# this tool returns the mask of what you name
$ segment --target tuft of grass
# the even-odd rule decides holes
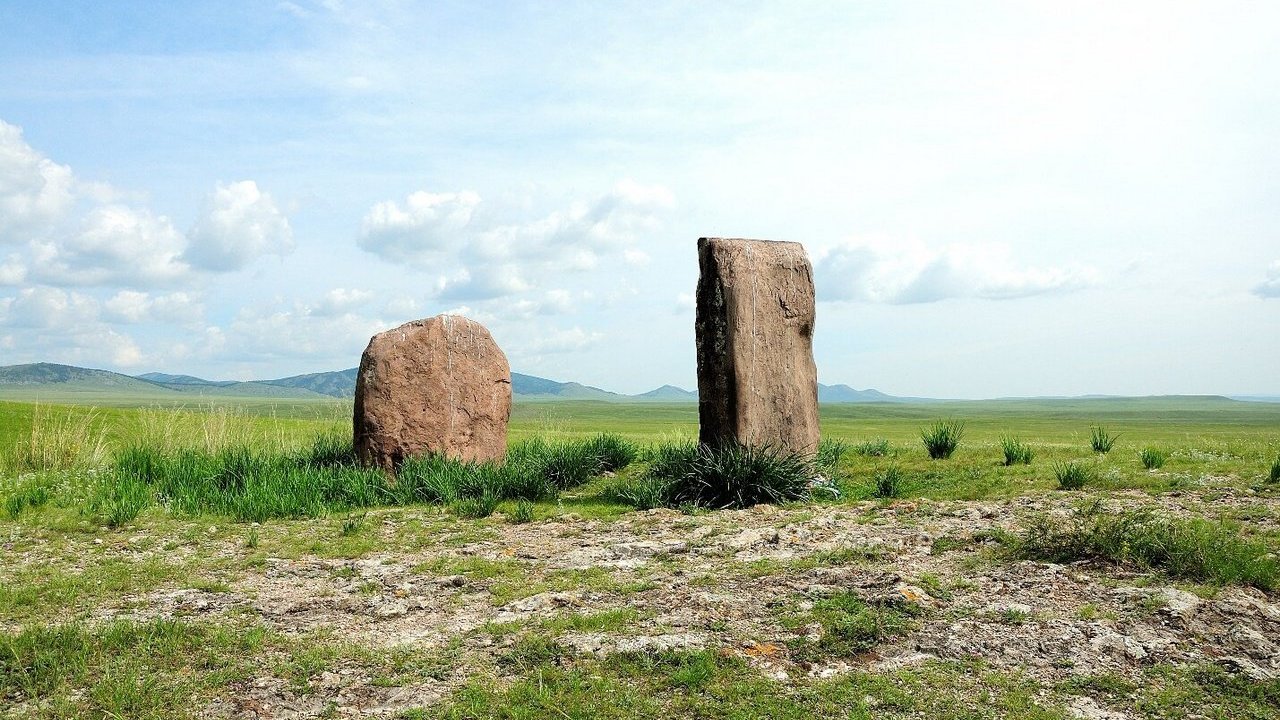
[[[784,449],[770,446],[753,446],[731,443],[719,446],[699,446],[691,456],[686,453],[684,444],[666,453],[661,462],[650,466],[650,477],[668,481],[666,504],[674,506],[688,505],[711,508],[743,508],[762,503],[779,503],[807,499],[816,470],[811,457]]]
[[[462,518],[475,519],[489,517],[497,508],[502,499],[495,494],[486,492],[478,496],[461,498],[453,503],[451,507],[454,513]]]
[[[1092,450],[1096,453],[1100,453],[1104,454],[1110,452],[1118,436],[1110,434],[1106,429],[1100,426],[1092,426],[1091,431],[1090,443]]]
[[[1271,466],[1268,478],[1268,483],[1280,483],[1280,457],[1278,457]]]
[[[905,494],[905,477],[898,466],[893,465],[875,475],[875,497],[882,498],[899,498]]]
[[[1148,470],[1153,470],[1162,468],[1167,458],[1167,452],[1153,447],[1145,447],[1140,451],[1139,456],[1141,462],[1144,468]]]
[[[809,660],[836,657],[850,658],[873,649],[884,640],[906,634],[915,626],[914,617],[921,613],[919,606],[906,602],[897,603],[867,602],[851,591],[845,591],[813,602],[811,611],[783,619],[784,625],[801,627],[815,621],[823,628],[817,643],[799,643],[795,653],[798,659]]]
[[[876,438],[864,441],[853,446],[852,451],[856,454],[867,457],[883,457],[889,455],[891,450],[890,445],[888,440],[884,438]]]
[[[1074,512],[1069,519],[1041,517],[1032,522],[1016,543],[1017,553],[1025,558],[1060,563],[1096,559],[1162,570],[1172,577],[1223,584],[1251,585],[1265,591],[1280,590],[1280,563],[1266,542],[1245,537],[1238,523],[1197,519],[1177,519],[1160,516],[1148,511],[1110,511],[1098,502]]]
[[[1095,473],[1090,466],[1072,461],[1073,462],[1058,463],[1053,466],[1053,471],[1057,480],[1059,490],[1078,490],[1095,480]]]
[[[1030,464],[1034,456],[1034,452],[1032,448],[1018,438],[1013,436],[1001,436],[1000,441],[1004,457],[1004,465],[1009,466],[1020,464]]]
[[[930,426],[921,429],[921,439],[931,459],[945,459],[950,458],[959,445],[964,433],[964,421],[953,420],[937,420]]]
[[[509,516],[510,521],[515,524],[524,524],[532,521],[534,517],[534,512],[535,508],[534,503],[526,499],[520,499],[516,503],[512,511]]]
[[[105,474],[95,483],[88,502],[88,510],[109,527],[118,528],[130,523],[144,510],[153,504],[155,500],[151,487],[142,480],[134,476]]]
[[[604,433],[583,442],[586,452],[595,459],[597,467],[596,472],[613,472],[624,468],[631,464],[638,456],[638,449],[634,443],[614,433]]]
[[[617,480],[604,488],[603,496],[606,500],[632,506],[640,510],[648,510],[669,505],[671,481],[651,474]]]
[[[22,483],[17,487],[5,498],[4,509],[9,518],[15,520],[26,510],[35,510],[45,505],[52,497],[52,492],[48,480],[43,478],[35,478]]]
[[[843,457],[849,450],[849,443],[833,438],[825,438],[820,441],[814,460],[815,464],[824,471],[830,474],[836,472]]]
[[[98,468],[107,464],[108,456],[105,431],[96,408],[84,409],[53,409],[37,403],[33,406],[31,430],[25,437],[17,438],[9,452],[0,456],[0,471],[7,470],[15,475],[35,472]]]

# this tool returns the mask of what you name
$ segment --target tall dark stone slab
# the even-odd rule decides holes
[[[812,267],[800,243],[702,237],[698,243],[700,274],[697,289],[695,320],[699,400],[700,442],[714,446],[734,441],[749,445],[770,445],[808,453],[816,451],[819,439],[816,366],[812,354],[815,302]]]

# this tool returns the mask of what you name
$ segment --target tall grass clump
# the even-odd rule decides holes
[[[1272,464],[1269,472],[1268,481],[1270,483],[1280,483],[1280,456]]]
[[[655,481],[666,481],[664,505],[690,505],[712,508],[743,508],[762,503],[781,503],[809,498],[811,484],[817,473],[811,456],[771,446],[751,446],[733,443],[717,446],[694,446],[691,453],[686,443],[655,451],[648,476]],[[651,485],[650,492],[659,486]]]
[[[5,497],[4,508],[5,513],[10,519],[15,520],[25,511],[38,509],[47,503],[52,497],[52,492],[48,479],[39,476],[19,484]]]
[[[905,493],[905,477],[899,468],[895,464],[876,474],[875,479],[875,497],[889,499],[902,497]]]
[[[1009,466],[1020,464],[1030,464],[1034,456],[1034,451],[1030,446],[1019,439],[1011,436],[1002,436],[1000,441],[1004,457],[1004,465]]]
[[[638,449],[634,443],[614,433],[604,433],[587,440],[584,444],[587,453],[595,459],[597,467],[597,472],[613,472],[624,468],[631,464],[638,456]]]
[[[1174,519],[1143,511],[1109,511],[1099,502],[1076,511],[1070,519],[1041,517],[1032,522],[1016,543],[1017,552],[1024,558],[1059,563],[1096,559],[1162,570],[1172,577],[1223,584],[1251,585],[1266,591],[1280,590],[1280,562],[1267,543],[1247,537],[1238,523],[1197,519]]]
[[[820,441],[814,460],[817,466],[827,473],[833,473],[838,470],[840,462],[849,449],[848,443],[834,438],[825,438]]]
[[[863,441],[853,446],[852,450],[855,454],[867,457],[883,457],[889,455],[891,450],[889,441],[884,438],[876,438]]]
[[[1065,490],[1079,490],[1094,480],[1094,473],[1091,467],[1081,463],[1072,461],[1053,465],[1053,471],[1058,483],[1058,489]]]
[[[1106,429],[1100,426],[1093,426],[1091,429],[1090,446],[1094,452],[1104,454],[1110,452],[1118,436],[1110,434]]]
[[[95,468],[108,464],[108,453],[104,430],[96,409],[81,410],[65,409],[53,410],[37,403],[33,409],[30,433],[17,439],[9,452],[0,457],[0,468],[16,474],[35,472]]]
[[[172,449],[144,444],[128,446],[117,455],[109,479],[96,492],[91,509],[112,526],[129,522],[148,505],[158,502],[182,515],[223,514],[245,521],[318,516],[379,505],[447,504],[464,517],[488,517],[502,500],[533,501],[554,499],[561,490],[583,484],[606,468],[622,468],[636,456],[635,446],[616,436],[601,436],[585,441],[550,443],[538,439],[513,446],[505,463],[472,463],[432,454],[408,457],[393,475],[359,465],[349,435],[330,433],[315,437],[310,444],[291,451],[278,451],[257,445],[234,444],[213,449],[191,448]]]
[[[602,495],[607,500],[631,506],[639,510],[648,510],[669,505],[670,503],[672,482],[664,478],[647,473],[636,477],[622,479],[612,482],[604,488]]]
[[[949,459],[959,445],[964,433],[964,421],[954,420],[937,420],[931,426],[921,429],[921,439],[931,459]]]
[[[1167,452],[1153,447],[1144,447],[1139,454],[1139,458],[1144,468],[1148,470],[1154,470],[1162,468],[1167,458]]]

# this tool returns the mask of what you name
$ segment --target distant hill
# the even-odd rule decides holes
[[[670,385],[664,385],[656,389],[638,395],[632,396],[635,400],[651,402],[697,402],[698,396],[697,391],[691,391]]]
[[[342,398],[354,396],[357,371],[357,367],[345,370],[306,374],[271,380],[262,381],[263,384],[274,386],[308,390],[323,395]]]
[[[31,364],[0,367],[0,395],[10,388],[9,394],[30,394],[48,390],[74,394],[86,393],[151,396],[244,397],[293,399],[348,398],[354,396],[357,368],[256,381],[210,380],[190,375],[150,372],[136,376],[50,363]],[[669,385],[636,395],[626,395],[575,382],[562,382],[520,373],[512,373],[513,394],[519,399],[530,401],[583,400],[607,402],[657,402],[688,403],[697,402],[697,392]],[[920,399],[893,397],[872,389],[858,390],[846,385],[825,385],[819,384],[819,402],[827,403],[912,402]]]

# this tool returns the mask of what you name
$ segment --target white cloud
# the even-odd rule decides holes
[[[70,168],[47,159],[28,145],[23,138],[21,128],[0,120],[0,244],[17,244],[36,236],[44,235],[74,205],[74,179]]]
[[[316,303],[310,307],[310,314],[322,317],[332,317],[351,312],[367,304],[373,299],[375,293],[371,291],[356,289],[335,288],[329,291]]]
[[[22,284],[26,278],[27,274],[26,266],[23,262],[21,256],[15,254],[11,254],[2,262],[0,262],[0,286],[14,286]]]
[[[110,322],[124,324],[159,323],[167,323],[180,324],[197,322],[203,315],[203,304],[193,295],[186,292],[179,292],[163,295],[154,295],[144,292],[129,290],[121,290],[103,303],[103,318]]]
[[[392,201],[384,201],[373,206],[363,219],[362,232],[357,242],[359,247],[392,262],[428,263],[437,258],[440,252],[461,245],[463,232],[471,221],[472,214],[481,199],[475,192],[435,193],[419,191],[409,194],[402,205]]]
[[[98,314],[98,303],[91,297],[74,291],[70,292],[58,288],[46,287],[33,287],[20,290],[16,296],[0,301],[0,324],[10,327],[49,329],[73,329],[95,320]]]
[[[378,203],[365,216],[358,246],[391,262],[405,262],[422,269],[446,268],[435,290],[439,299],[469,301],[494,300],[535,290],[544,280],[569,271],[596,270],[603,258],[616,257],[635,267],[649,263],[649,254],[633,246],[641,235],[659,226],[659,213],[675,203],[670,190],[622,179],[607,193],[592,201],[571,203],[569,207],[525,222],[486,225],[475,220],[472,213],[482,200],[473,192],[431,194],[422,190],[409,195],[403,204],[390,201]],[[545,306],[545,302],[530,297],[523,311]]]
[[[464,268],[451,278],[446,278],[439,294],[440,299],[469,301],[494,299],[530,290],[532,286],[522,278],[520,271],[515,264],[508,263],[499,265],[479,264],[470,268]]]
[[[568,329],[543,332],[518,347],[518,355],[532,355],[559,354],[585,351],[594,346],[604,337],[603,333],[585,330],[577,326]]]
[[[283,358],[302,359],[344,367],[354,365],[371,336],[392,326],[382,320],[349,313],[329,317],[311,314],[306,306],[298,304],[290,309],[271,310],[244,308],[230,324],[208,336],[217,341],[216,354],[222,358],[255,362]]]
[[[224,185],[219,184],[209,199],[204,215],[197,221],[189,234],[189,245],[183,257],[195,267],[215,271],[228,271],[242,269],[254,260],[266,254],[286,255],[295,248],[291,227],[287,219],[276,206],[270,195],[261,191],[253,180],[246,180]]]
[[[1074,290],[1096,284],[1096,271],[1086,267],[1027,267],[1019,265],[1002,245],[952,245],[936,250],[914,241],[895,241],[879,238],[845,243],[821,254],[815,264],[815,282],[819,300],[858,301],[893,304],[929,303],[954,298],[1009,299]]]
[[[1270,266],[1265,280],[1253,288],[1253,294],[1265,299],[1274,298],[1280,298],[1280,261],[1276,261]]]
[[[85,219],[80,230],[59,242],[33,242],[30,247],[31,257],[29,272],[34,278],[60,285],[114,285],[137,287],[171,284],[185,277],[190,268],[180,259],[184,240],[166,217],[120,205],[109,205],[93,209]]]
[[[95,299],[82,293],[49,287],[22,288],[14,297],[0,298],[0,326],[18,331],[4,336],[11,351],[7,359],[15,362],[28,361],[47,361],[100,367],[106,364],[126,368],[139,366],[146,358],[132,337],[110,328],[99,320],[99,305]]]

